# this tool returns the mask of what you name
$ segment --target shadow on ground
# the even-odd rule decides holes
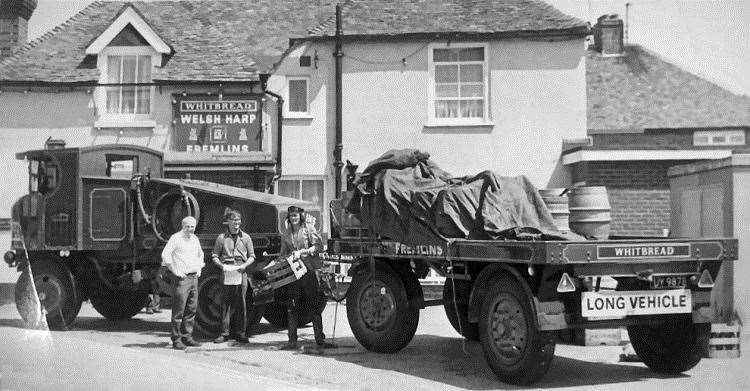
[[[323,356],[332,357],[338,361],[359,365],[364,367],[397,372],[461,388],[480,390],[487,389],[521,389],[525,388],[502,383],[485,363],[483,352],[478,342],[465,341],[465,353],[463,346],[463,339],[430,335],[417,335],[407,347],[394,354],[383,354],[368,352],[352,337],[337,338],[335,342],[342,348],[322,352]],[[553,388],[605,385],[636,382],[648,379],[676,377],[686,377],[686,375],[666,376],[653,372],[645,366],[586,361],[567,357],[556,356],[553,360],[549,372],[538,382],[530,386],[537,388]]]

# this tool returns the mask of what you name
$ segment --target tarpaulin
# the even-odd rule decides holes
[[[525,176],[505,177],[490,171],[484,171],[472,177],[453,178],[428,158],[430,154],[412,149],[392,150],[370,163],[357,181],[354,195],[346,209],[358,217],[363,227],[380,237],[411,244],[440,244],[447,238],[484,239],[512,239],[581,240],[578,235],[557,231],[551,215],[537,190]]]

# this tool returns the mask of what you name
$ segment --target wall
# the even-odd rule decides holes
[[[666,171],[673,165],[684,163],[680,161],[627,161],[613,162],[592,162],[576,163],[573,172],[573,182],[584,182],[588,186],[606,186],[611,207],[612,229],[612,235],[633,236],[663,236],[663,229],[670,229],[670,202],[669,179]]]
[[[558,163],[563,138],[581,138],[586,136],[586,114],[585,69],[583,46],[580,40],[557,42],[536,42],[516,40],[490,42],[489,102],[490,126],[460,127],[427,127],[428,65],[428,51],[426,43],[374,43],[345,45],[343,88],[343,132],[344,158],[363,166],[391,148],[416,148],[429,152],[436,163],[455,175],[467,175],[490,169],[505,175],[527,175],[538,188],[566,184],[570,180]],[[408,57],[405,65],[401,60]]]

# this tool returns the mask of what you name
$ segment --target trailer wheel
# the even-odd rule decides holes
[[[411,340],[415,334],[419,319],[419,309],[410,307],[405,287],[402,280],[390,266],[381,262],[377,262],[374,274],[368,272],[356,274],[352,279],[351,285],[347,293],[347,317],[353,333],[357,340],[367,349],[371,351],[385,353],[394,353],[405,347]]]
[[[710,334],[710,324],[693,324],[691,317],[671,317],[664,323],[660,325],[632,325],[627,327],[630,341],[635,351],[644,363],[651,369],[657,372],[673,374],[684,372],[696,366],[708,348],[708,341]]]
[[[479,336],[486,360],[493,371],[503,382],[519,385],[527,385],[543,377],[547,371],[554,354],[555,345],[553,335],[539,330],[535,321],[536,314],[532,306],[532,301],[521,284],[516,279],[502,275],[493,285],[482,302],[479,326]]]
[[[468,316],[468,301],[472,285],[470,281],[451,279],[446,279],[443,291],[443,303],[447,318],[455,330],[464,337],[472,341],[479,341],[478,323],[469,323]],[[454,303],[454,290],[456,300]]]
[[[129,319],[141,311],[147,305],[149,291],[141,290],[134,291],[121,289],[114,289],[106,287],[99,287],[94,295],[90,295],[90,301],[95,310],[107,319],[113,321]]]
[[[54,330],[64,330],[71,326],[79,312],[82,304],[82,295],[77,288],[75,280],[69,269],[63,263],[51,261],[41,261],[33,263],[32,273],[34,278],[33,285],[40,303],[47,313],[46,318],[49,329]],[[33,296],[34,291],[29,273],[27,269],[20,275],[15,287],[15,301],[17,309],[23,320],[32,326],[36,324],[38,314],[40,309],[36,307],[36,301]]]

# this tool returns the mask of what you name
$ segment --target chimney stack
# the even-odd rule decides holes
[[[597,20],[597,23],[594,27],[594,48],[604,56],[621,56],[624,52],[624,43],[623,39],[624,25],[622,21],[617,14],[601,15]]]
[[[37,0],[0,0],[0,59],[11,55],[14,50],[26,43],[28,36],[28,21],[37,6]]]

